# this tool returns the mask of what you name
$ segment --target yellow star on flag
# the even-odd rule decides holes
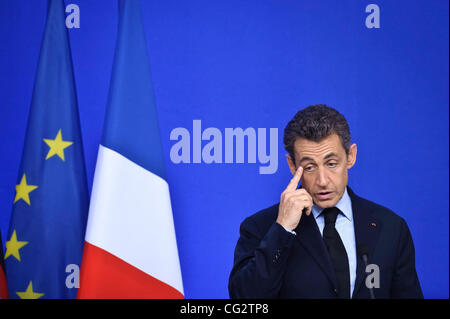
[[[26,178],[26,174],[23,174],[20,184],[16,185],[16,197],[15,195],[14,203],[21,199],[25,201],[29,206],[30,204],[29,193],[39,187],[35,185],[28,185],[27,182]]]
[[[9,241],[6,241],[6,250],[5,254],[4,259],[6,259],[10,256],[14,256],[18,261],[21,261],[19,250],[24,246],[28,244],[28,242],[26,241],[18,241],[17,238],[16,230],[14,230]]]
[[[61,129],[60,129],[57,134],[54,140],[48,139],[43,139],[46,144],[50,147],[50,149],[46,157],[46,160],[50,158],[55,155],[57,155],[64,161],[65,161],[64,150],[66,148],[73,144],[73,142],[68,141],[64,141],[62,140],[62,136]]]
[[[16,292],[17,295],[22,299],[37,299],[43,296],[45,294],[41,293],[38,293],[33,291],[32,281],[31,280],[25,292]]]

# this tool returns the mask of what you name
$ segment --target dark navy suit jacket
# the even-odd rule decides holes
[[[279,203],[244,219],[240,228],[240,236],[235,251],[234,265],[229,278],[229,293],[231,298],[337,298],[337,284],[332,264],[322,237],[313,215],[303,214],[295,231],[296,235],[289,233],[276,222]],[[380,271],[380,288],[373,288],[375,298],[424,298],[415,268],[415,257],[413,241],[406,222],[389,209],[355,195],[351,188],[347,187],[353,210],[356,247],[365,246],[368,258],[368,264],[377,264]],[[358,255],[355,285],[352,298],[370,298],[370,293],[365,283],[366,277],[364,260]]]

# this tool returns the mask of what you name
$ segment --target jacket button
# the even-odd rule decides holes
[[[338,293],[338,289],[335,288],[334,291],[337,296]]]

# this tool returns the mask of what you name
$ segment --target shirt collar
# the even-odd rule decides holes
[[[345,217],[351,221],[353,220],[353,216],[351,202],[350,195],[349,197],[347,190],[347,186],[342,197],[337,203],[335,207],[339,208],[339,209]],[[321,208],[315,204],[313,204],[312,213],[316,220],[321,214],[323,210],[323,208]]]

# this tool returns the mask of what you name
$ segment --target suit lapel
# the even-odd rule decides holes
[[[303,214],[300,220],[299,224],[295,230],[296,231],[299,242],[312,256],[326,274],[330,281],[335,288],[337,283],[332,263],[320,232],[314,217],[312,213],[308,216],[305,214]]]
[[[358,247],[366,246],[368,250],[368,264],[370,264],[372,255],[373,254],[378,237],[380,229],[382,226],[380,222],[374,218],[371,212],[360,197],[356,196],[349,186],[347,187],[350,198],[351,198],[354,221],[355,238],[357,250],[357,265],[355,285],[352,297],[356,295],[360,288],[366,277],[364,262],[358,252]]]

